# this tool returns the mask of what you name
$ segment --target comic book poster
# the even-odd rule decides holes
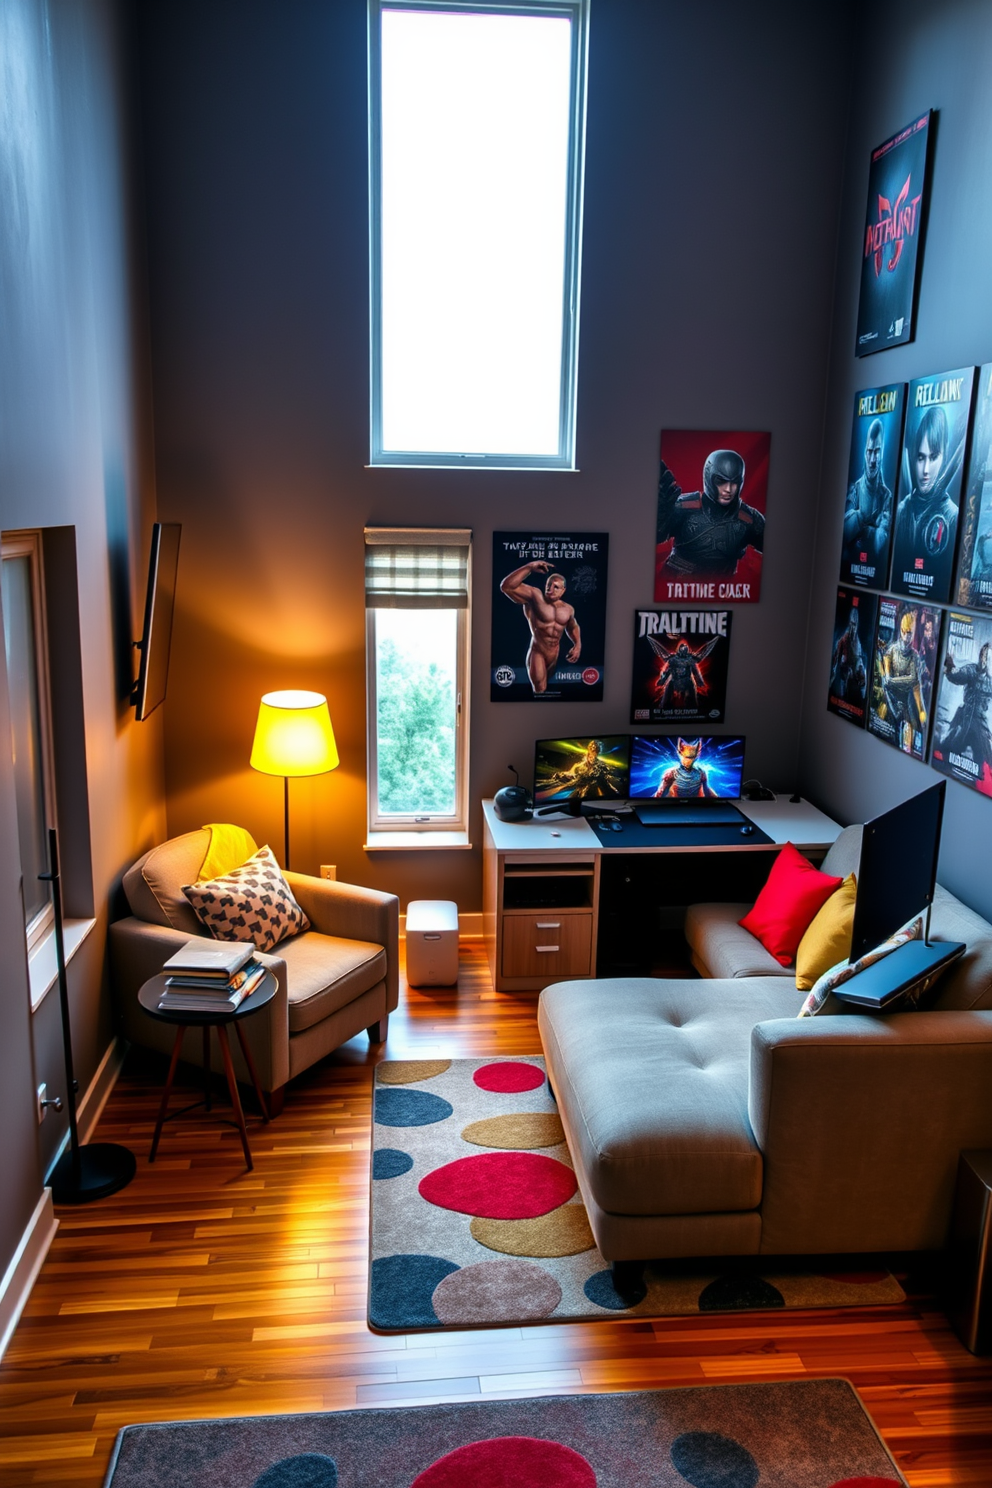
[[[601,701],[603,696],[607,582],[608,540],[607,533],[565,533],[553,531],[537,532],[495,532],[493,538],[491,701]]]
[[[910,601],[881,597],[878,602],[878,616],[872,656],[868,728],[875,735],[917,759],[925,760],[934,681],[940,642],[942,611]]]
[[[729,610],[708,611],[674,609],[665,611],[643,610],[635,611],[630,723],[678,724],[723,721],[725,710],[732,614]]]
[[[878,601],[875,595],[846,588],[838,588],[837,595],[827,706],[829,710],[860,727],[865,726],[868,704],[868,687],[872,661]]]
[[[954,568],[965,456],[975,374],[973,366],[914,380],[909,383],[897,502],[894,521],[890,590],[939,604],[949,601]]]
[[[960,552],[952,602],[962,606],[992,611],[992,363],[981,366],[978,376],[978,389],[968,463],[966,492],[962,511]]]
[[[992,796],[992,737],[989,714],[992,697],[992,617],[951,612],[947,618],[947,640],[939,683],[930,763],[933,768],[987,796]]]
[[[658,502],[654,601],[659,604],[758,602],[760,594],[771,434],[766,432],[662,430]]]
[[[929,188],[927,171],[931,116],[930,110],[914,120],[871,152],[866,216],[862,247],[861,283],[855,350],[860,357],[913,339],[919,247]]]
[[[900,383],[858,392],[855,399],[848,477],[848,487],[844,511],[840,577],[842,583],[884,588],[887,582],[895,499],[898,475],[906,384]]]

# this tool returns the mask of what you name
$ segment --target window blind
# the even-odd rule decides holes
[[[468,607],[471,529],[399,529],[365,528],[365,583],[367,608],[451,609]]]

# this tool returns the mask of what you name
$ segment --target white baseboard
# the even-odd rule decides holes
[[[481,939],[483,934],[483,917],[481,912],[458,913],[459,940],[470,940]],[[399,932],[401,941],[406,938],[406,914],[401,914],[399,918],[400,928]]]
[[[46,1187],[39,1199],[34,1212],[0,1284],[0,1360],[4,1353],[23,1310],[56,1231],[58,1223],[54,1215],[51,1190]]]

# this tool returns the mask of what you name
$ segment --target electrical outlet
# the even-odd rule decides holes
[[[36,1110],[37,1120],[40,1125],[43,1122],[47,1113],[46,1107],[45,1103],[47,1099],[47,1083],[42,1083],[37,1087],[36,1096]]]
[[[320,864],[320,877],[326,880],[336,881],[336,865],[324,864]]]

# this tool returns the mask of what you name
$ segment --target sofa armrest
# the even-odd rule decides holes
[[[776,1253],[936,1249],[944,1244],[950,1217],[959,1151],[992,1146],[992,1012],[974,1011],[832,1016],[762,1022],[752,1030],[748,1115],[765,1163],[762,1205],[762,1251]]]
[[[310,920],[313,928],[322,934],[366,941],[381,945],[386,951],[387,973],[386,978],[387,1012],[394,1010],[398,1003],[399,931],[399,899],[394,895],[358,886],[287,871],[285,875],[298,902]]]

